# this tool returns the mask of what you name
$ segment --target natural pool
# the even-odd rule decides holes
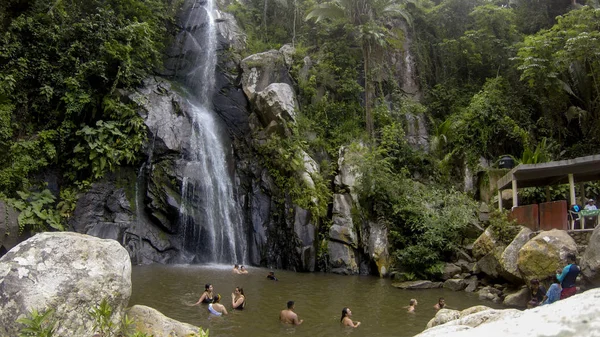
[[[492,302],[479,302],[477,294],[439,289],[414,291],[400,290],[391,286],[391,280],[368,276],[345,276],[321,273],[298,273],[274,270],[279,281],[266,280],[268,269],[250,267],[248,275],[236,275],[231,272],[232,266],[216,265],[152,265],[148,266],[134,266],[132,274],[133,292],[129,305],[141,304],[155,308],[167,316],[180,321],[200,326],[210,330],[210,337],[244,336],[259,337],[290,335],[315,337],[320,336],[413,336],[423,331],[427,323],[435,314],[433,307],[439,297],[444,297],[449,307],[460,310],[479,304],[496,307]],[[221,317],[209,316],[206,305],[191,307],[187,305],[195,303],[203,292],[205,283],[213,283],[214,291],[223,297],[221,301],[231,314]],[[278,320],[280,310],[284,309],[288,300],[296,300],[296,312],[304,322],[301,326],[294,327],[281,325]],[[231,294],[236,286],[243,287],[248,301],[244,311],[231,311]],[[339,322],[342,309],[346,306],[351,308],[354,320],[361,321],[362,325],[355,329],[342,327]],[[416,298],[419,304],[414,314],[407,313],[405,308],[411,298]]]

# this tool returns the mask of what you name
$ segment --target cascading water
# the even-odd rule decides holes
[[[189,260],[195,262],[246,263],[247,250],[242,218],[235,200],[232,175],[229,170],[228,160],[231,150],[226,144],[224,133],[212,109],[212,96],[215,84],[216,48],[217,44],[213,0],[193,0],[187,2],[184,20],[184,30],[181,35],[181,43],[184,50],[179,65],[178,75],[191,95],[186,108],[192,120],[192,128],[189,152],[186,156],[186,163],[182,186],[182,198],[179,220],[183,235],[183,245]]]

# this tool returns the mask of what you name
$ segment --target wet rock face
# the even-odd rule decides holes
[[[131,264],[127,251],[114,240],[103,240],[90,236],[69,232],[60,233],[41,233],[19,244],[0,259],[0,336],[17,336],[21,325],[16,322],[17,318],[24,316],[32,309],[43,311],[51,308],[55,310],[53,318],[60,322],[55,333],[61,336],[90,336],[94,333],[93,328],[94,322],[88,311],[105,298],[114,311],[115,324],[118,324],[131,295]]]
[[[20,233],[18,221],[18,211],[4,202],[0,200],[0,258],[8,251],[22,241],[28,238],[29,234],[27,233]]]

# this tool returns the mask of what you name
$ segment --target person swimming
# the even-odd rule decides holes
[[[240,274],[248,274],[248,270],[245,268],[246,267],[242,265],[240,268]]]
[[[197,305],[201,303],[212,303],[213,301],[213,288],[212,284],[205,284],[205,290],[197,302],[191,305],[193,306]]]
[[[438,310],[442,309],[446,307],[445,299],[442,297],[441,296],[438,300],[438,304],[437,302],[434,306],[434,307],[437,311]]]
[[[208,311],[212,314],[218,316],[225,315],[229,314],[228,313],[226,309],[223,305],[219,303],[221,296],[218,294],[214,296],[213,301],[213,302],[208,305]]]
[[[414,313],[416,307],[418,303],[416,299],[411,299],[409,302],[409,307],[408,305],[407,311],[410,313]]]
[[[232,271],[235,274],[240,274],[242,273],[239,268],[239,265],[235,264]]]
[[[242,310],[245,308],[246,300],[244,293],[243,288],[239,287],[236,287],[234,291],[235,292],[231,294],[232,300],[232,305],[233,309],[238,310]]]
[[[346,307],[342,309],[342,315],[340,321],[344,326],[349,326],[355,328],[359,327],[361,323],[361,322],[356,321],[352,321],[351,317],[352,315],[350,308]]]
[[[275,277],[275,276],[273,271],[270,271],[267,276],[266,278],[270,280],[277,281],[279,280]]]

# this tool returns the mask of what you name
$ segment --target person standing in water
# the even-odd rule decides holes
[[[239,268],[239,265],[235,264],[232,271],[234,275],[235,274],[241,274],[241,272]]]
[[[438,299],[438,303],[435,304],[434,307],[437,311],[438,310],[445,308],[446,305],[445,300],[443,297],[441,297]]]
[[[418,303],[416,299],[411,299],[408,306],[407,311],[410,313],[414,313],[416,306]]]
[[[243,310],[245,306],[246,303],[243,288],[239,287],[236,287],[234,291],[235,292],[231,294],[232,300],[232,305],[233,309],[238,310]]]
[[[246,267],[242,265],[240,268],[240,274],[248,274],[248,270],[245,268]]]
[[[226,307],[219,303],[221,296],[218,294],[214,296],[213,301],[213,302],[208,305],[208,311],[212,314],[217,316],[226,315],[228,314]]]
[[[275,276],[273,271],[270,271],[267,276],[266,278],[270,280],[277,281],[279,280],[275,277]]]
[[[199,305],[197,304],[204,303],[212,303],[213,301],[213,288],[212,284],[205,284],[205,290],[197,302],[191,305],[192,306]]]
[[[287,309],[282,310],[280,313],[280,321],[285,324],[298,325],[302,324],[303,320],[299,320],[297,315],[294,310],[295,308],[295,302],[293,301],[288,301],[287,304]]]
[[[355,328],[359,327],[361,323],[361,322],[356,321],[352,321],[351,317],[352,315],[350,308],[346,307],[342,309],[342,315],[340,320],[343,325],[345,326],[349,326]]]

